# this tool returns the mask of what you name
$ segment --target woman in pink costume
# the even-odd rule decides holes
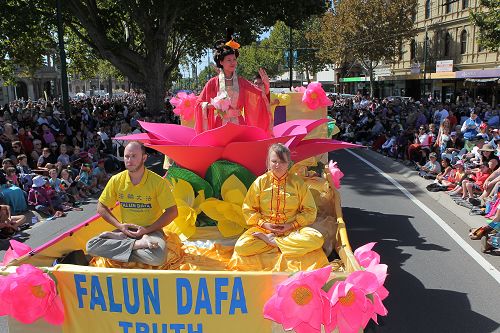
[[[208,81],[198,98],[195,109],[195,131],[199,133],[219,127],[229,122],[242,125],[246,125],[258,127],[270,133],[271,127],[270,116],[265,97],[260,89],[242,77],[238,77],[236,73],[238,50],[239,45],[231,39],[230,42],[218,41],[214,47],[214,60],[218,68],[221,69],[219,74]],[[226,98],[230,103],[229,109],[225,112],[221,112],[212,105],[212,99],[223,96],[227,96]]]

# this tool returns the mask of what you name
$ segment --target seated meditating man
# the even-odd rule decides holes
[[[162,228],[167,225],[176,218],[178,213],[174,198],[165,179],[145,168],[144,164],[147,157],[144,144],[131,140],[126,146],[124,152],[124,159],[126,170],[114,175],[108,182],[99,199],[97,211],[107,222],[117,229],[116,230],[102,233],[87,242],[87,252],[91,255],[107,258],[121,262],[137,262],[153,266],[159,266],[165,263],[167,244]],[[121,218],[119,221],[111,210],[118,200]]]
[[[269,171],[255,180],[248,190],[242,209],[247,225],[251,227],[239,237],[235,245],[232,262],[233,268],[239,270],[256,269],[245,264],[245,258],[278,251],[285,257],[292,257],[300,261],[304,257],[309,261],[308,268],[319,268],[329,263],[322,249],[324,239],[320,232],[308,226],[314,223],[318,211],[313,197],[308,187],[299,176],[289,173],[289,169],[291,165],[290,150],[282,144],[274,144],[269,148],[267,163]],[[260,267],[266,270],[276,270],[276,268],[268,267]]]

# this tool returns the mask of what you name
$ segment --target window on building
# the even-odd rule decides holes
[[[478,52],[483,52],[484,51],[484,47],[482,46],[480,42],[478,42]]]
[[[425,19],[429,19],[431,15],[431,2],[430,0],[426,0],[425,5]]]
[[[410,43],[410,59],[413,60],[416,58],[416,42],[413,38]]]
[[[467,51],[467,31],[465,30],[463,30],[460,36],[460,52],[461,54],[465,54]]]
[[[451,13],[452,9],[453,2],[450,2],[453,0],[444,0],[445,2],[444,7],[445,5],[445,12],[446,14]]]
[[[469,7],[469,0],[462,0],[462,8],[463,10]]]
[[[445,37],[444,46],[444,56],[450,56],[451,38],[451,37],[450,33],[446,33]]]

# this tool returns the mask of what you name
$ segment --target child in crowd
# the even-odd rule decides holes
[[[104,188],[110,177],[107,173],[105,169],[105,161],[106,160],[103,159],[99,160],[97,166],[93,169],[92,173],[92,177],[98,190],[99,189],[100,190]]]
[[[455,172],[452,177],[447,180],[448,181],[443,181],[443,185],[444,185],[448,184],[448,188],[450,189],[447,193],[451,196],[458,196],[462,192],[462,188],[461,185],[463,180],[466,175],[466,174],[463,161],[459,160],[455,165]]]
[[[429,154],[429,159],[426,164],[422,166],[418,163],[416,163],[418,172],[419,171],[419,176],[429,179],[434,179],[441,171],[441,166],[437,161],[437,157],[436,153],[433,152]]]
[[[70,157],[67,153],[67,148],[66,144],[61,144],[60,147],[60,153],[57,159],[57,162],[61,164],[62,168],[65,168],[69,166],[70,164]]]
[[[50,186],[47,186],[47,182],[45,178],[41,176],[37,176],[33,178],[33,183],[32,188],[29,192],[28,197],[28,204],[34,206],[34,209],[40,213],[47,215],[51,215],[55,217],[60,217],[65,216],[62,205],[62,200],[57,196],[55,191],[50,188]]]
[[[469,175],[468,179],[464,179],[462,182],[462,199],[473,198],[475,193],[482,192],[484,183],[491,173],[487,162],[484,162],[480,167],[472,170],[474,173]]]
[[[71,177],[70,173],[67,169],[63,169],[61,172],[61,187],[63,191],[67,194],[70,199],[70,201],[77,202],[78,202],[82,200],[82,198],[87,198],[83,195],[80,195],[80,190],[78,189],[77,182],[74,182]]]
[[[90,196],[91,194],[92,186],[91,173],[91,169],[89,164],[82,164],[79,174],[75,179],[78,183],[81,188],[86,196]]]
[[[22,229],[24,229],[23,226],[27,220],[24,215],[11,215],[10,205],[0,205],[0,237],[7,237]]]
[[[19,183],[18,178],[16,173],[16,169],[13,167],[9,167],[6,172],[6,177],[7,179],[11,184],[19,187]]]

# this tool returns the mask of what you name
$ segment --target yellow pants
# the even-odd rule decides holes
[[[324,241],[323,237],[319,231],[309,227],[303,227],[285,236],[276,237],[275,240],[280,251],[283,255],[298,256],[304,255],[308,253],[322,248]],[[255,232],[263,232],[261,228],[256,227],[252,227],[242,234],[235,245],[234,252],[241,256],[248,256],[265,253],[276,249],[262,240],[257,238],[252,235]]]

